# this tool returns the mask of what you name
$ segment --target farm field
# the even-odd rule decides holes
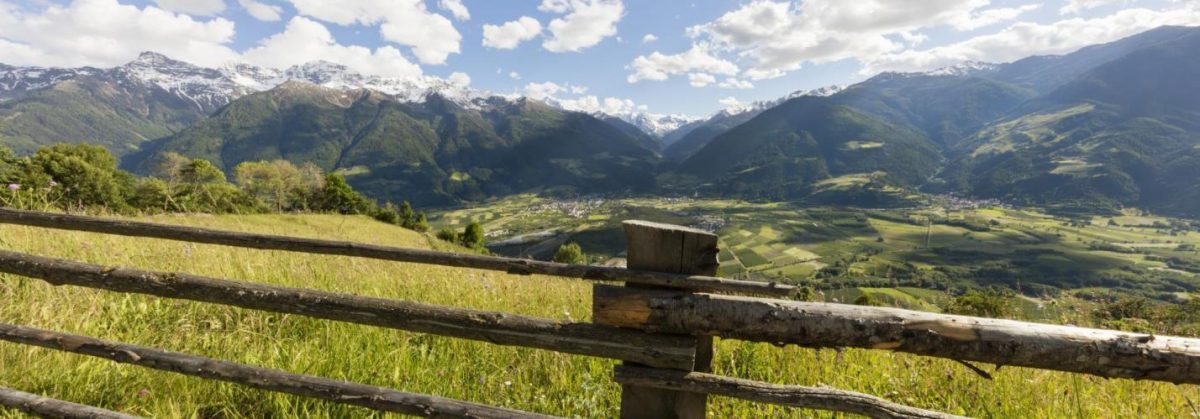
[[[719,233],[721,275],[810,285],[820,290],[859,287],[911,287],[951,291],[980,286],[1004,286],[1034,297],[1059,295],[1062,290],[1102,287],[1116,292],[1166,300],[1200,286],[1200,223],[1139,214],[1135,209],[1122,216],[1079,219],[1052,216],[1034,209],[937,204],[919,208],[870,210],[820,207],[799,207],[782,203],[753,203],[744,201],[671,198],[646,198],[555,200],[525,194],[479,207],[435,213],[433,223],[460,227],[469,221],[480,221],[496,241],[509,244],[491,248],[501,254],[548,259],[560,243],[576,241],[597,261],[621,257],[624,240],[619,220],[636,218],[688,225]],[[512,237],[526,237],[525,242],[503,241]],[[539,237],[528,236],[529,232],[544,232]]]
[[[616,414],[619,387],[610,380],[613,361],[411,333],[250,310],[69,287],[55,287],[36,280],[0,274],[0,321],[167,349],[243,363],[557,415],[608,418]],[[588,321],[590,310],[590,283],[542,276],[524,277],[481,271],[330,256],[311,255],[0,225],[0,248],[95,263],[191,273],[249,281],[481,309],[507,311],[562,320]],[[999,368],[988,381],[952,361],[866,350],[823,351],[721,340],[717,346],[715,369],[720,374],[779,383],[831,386],[870,393],[915,406],[980,417],[1174,417],[1187,415],[1200,392],[1194,387],[1116,380],[1017,368]],[[0,385],[53,397],[151,417],[371,417],[366,410],[202,380],[33,347],[0,342]],[[428,236],[358,217],[323,215],[265,215],[257,216],[147,216],[148,221],[234,230],[358,241],[409,247],[454,250]],[[824,417],[828,414],[760,405],[713,397],[711,417]],[[936,292],[915,288],[861,288],[915,301],[940,298]],[[759,229],[754,237],[776,234]]]

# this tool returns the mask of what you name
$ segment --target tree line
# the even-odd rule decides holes
[[[221,169],[205,159],[191,159],[175,153],[162,153],[148,163],[148,176],[139,176],[118,168],[117,159],[104,147],[88,144],[59,144],[45,147],[28,156],[19,156],[0,145],[0,206],[38,210],[59,210],[71,212],[107,212],[125,214],[148,214],[182,212],[222,214],[247,214],[277,212],[314,212],[369,215],[378,220],[418,231],[427,231],[429,227],[424,212],[417,212],[407,201],[398,205],[388,202],[382,205],[354,190],[339,173],[325,173],[311,162],[297,165],[285,160],[244,162],[234,168],[232,183]]]

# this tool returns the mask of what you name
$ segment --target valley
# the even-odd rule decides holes
[[[559,199],[528,194],[515,196],[474,207],[433,212],[430,223],[458,228],[477,220],[488,230],[490,250],[503,255],[549,259],[561,243],[578,242],[594,263],[620,264],[625,243],[620,220],[642,219],[690,226],[719,233],[721,276],[800,284],[827,291],[830,302],[845,289],[918,288],[932,291],[893,300],[899,305],[914,308],[936,307],[939,299],[979,287],[1009,288],[1029,297],[1051,299],[1068,295],[1088,296],[1137,295],[1165,301],[1178,301],[1200,287],[1200,222],[1150,215],[1131,209],[1117,216],[1068,217],[1051,215],[1039,209],[947,196],[929,196],[921,206],[871,209],[754,202],[724,199],[638,197],[598,197]]]

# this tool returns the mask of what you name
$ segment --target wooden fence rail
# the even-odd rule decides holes
[[[41,279],[50,283],[189,300],[575,354],[623,360],[613,373],[622,387],[622,418],[703,418],[707,412],[707,394],[799,407],[856,413],[874,417],[945,418],[953,416],[895,404],[869,395],[832,389],[770,384],[710,374],[713,336],[810,347],[854,347],[890,350],[947,358],[1099,375],[1200,385],[1200,340],[881,308],[699,293],[712,292],[790,296],[796,288],[777,284],[716,278],[716,235],[682,227],[635,221],[624,222],[631,269],[592,267],[475,255],[464,255],[343,242],[233,232],[0,208],[0,223],[277,250],[362,257],[529,274],[534,273],[625,283],[625,288],[597,283],[593,292],[593,323],[566,323],[534,317],[226,280],[193,275],[111,267],[0,250],[0,272]],[[0,340],[45,347],[169,371],[384,410],[428,416],[479,417],[537,417],[536,414],[265,369],[160,350],[0,323]],[[120,414],[0,388],[0,404],[47,417],[125,417]]]
[[[702,291],[711,291],[786,297],[796,293],[796,287],[770,282],[735,280],[703,275],[686,275],[611,267],[566,264],[524,259],[431,251],[348,242],[227,231],[65,214],[48,213],[0,208],[0,223],[50,228],[233,246],[247,248],[362,257],[385,260],[502,271],[517,274],[540,274],[600,281],[615,281]]]
[[[105,341],[87,337],[0,323],[0,340],[92,356],[113,361],[192,376],[225,381],[261,389],[321,399],[338,403],[357,405],[381,411],[440,417],[465,417],[502,419],[525,418],[552,418],[542,415],[421,394],[403,392],[391,389],[291,373],[156,349]]]
[[[762,342],[795,344],[808,347],[852,347],[890,350],[951,359],[1090,374],[1104,377],[1154,380],[1182,384],[1200,384],[1200,339],[1196,339],[933,313],[892,308],[804,302],[597,286],[594,292],[594,316],[597,322],[661,333],[691,333]]]
[[[179,273],[154,272],[123,268],[115,268],[0,250],[0,272],[41,279],[55,285],[68,285],[205,302],[283,313],[483,341],[496,344],[521,346],[614,359],[626,359],[661,367],[691,367],[694,355],[687,347],[695,341],[694,337],[651,334],[629,329],[585,323],[561,323],[557,321],[498,312],[480,311],[403,301],[364,297],[313,290],[232,281]]]
[[[77,418],[100,419],[135,419],[137,417],[94,407],[58,400],[7,388],[0,387],[0,406],[8,407],[29,414],[47,418]]]

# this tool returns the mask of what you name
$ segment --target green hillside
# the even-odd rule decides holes
[[[118,156],[138,150],[144,142],[170,135],[205,116],[203,110],[195,104],[152,86],[120,84],[102,74],[65,81],[48,88],[34,91],[19,100],[0,102],[0,143],[20,153],[31,153],[42,146],[58,143],[90,143],[104,146]]]
[[[291,81],[275,89],[235,100],[216,114],[125,159],[125,166],[137,168],[159,152],[169,151],[210,160],[229,172],[240,162],[283,158],[295,162],[313,162],[326,171],[343,173],[356,188],[382,200],[408,200],[422,206],[443,205],[524,191],[559,188],[582,193],[651,189],[657,156],[645,139],[632,137],[625,131],[588,115],[558,110],[536,101],[493,99],[484,110],[467,109],[438,96],[431,96],[423,103],[403,103],[370,91],[345,92]]]
[[[749,121],[721,134],[681,164],[678,170],[681,174],[697,179],[701,189],[716,193],[768,198],[795,198],[807,195],[818,181],[849,174],[883,172],[885,181],[902,185],[917,186],[934,173],[939,160],[937,147],[919,132],[911,128],[890,123],[883,119],[834,102],[830,97],[798,97],[766,111]]]

